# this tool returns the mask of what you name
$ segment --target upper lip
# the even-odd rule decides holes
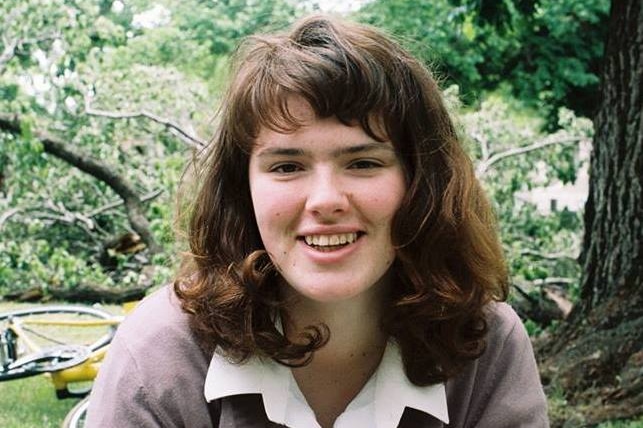
[[[301,231],[298,235],[299,237],[317,235],[331,235],[351,233],[364,233],[361,229],[351,226],[330,226],[326,227],[316,227],[308,229]]]

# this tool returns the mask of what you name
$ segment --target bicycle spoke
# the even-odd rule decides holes
[[[0,381],[64,369],[80,363],[93,351],[109,343],[113,335],[118,318],[106,312],[92,308],[76,306],[47,306],[31,309],[21,310],[0,314],[0,332],[5,331],[11,332],[11,343],[6,345],[3,358],[0,362]],[[10,324],[12,330],[6,330]]]
[[[60,345],[66,345],[69,344],[55,339],[54,338],[47,335],[34,329],[24,326],[22,327],[25,331],[50,342]]]

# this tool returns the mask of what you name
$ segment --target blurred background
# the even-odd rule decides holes
[[[600,81],[610,14],[610,0],[364,0],[360,1],[228,0],[3,0],[0,5],[0,310],[11,302],[45,302],[50,301],[118,303],[143,296],[149,290],[171,281],[185,245],[177,236],[175,210],[178,186],[187,162],[207,144],[214,127],[213,119],[228,73],[229,59],[239,39],[254,33],[284,28],[297,17],[317,11],[339,14],[386,30],[435,71],[479,178],[493,200],[511,274],[512,301],[538,348],[547,356],[552,352],[550,345],[582,297],[584,264],[579,262],[584,237],[584,208],[589,192],[589,167],[595,128],[592,121],[601,108]],[[556,383],[553,375],[544,375],[554,425],[643,426],[640,397],[627,405],[632,410],[595,415],[587,409],[596,401],[578,397],[570,383]],[[28,410],[35,418],[25,425],[2,404],[0,419],[20,426],[56,426],[59,421],[49,416],[56,399]],[[640,280],[634,292],[640,294]]]

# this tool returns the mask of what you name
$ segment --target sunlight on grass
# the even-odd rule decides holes
[[[68,399],[60,400],[56,398],[54,388],[50,381],[43,375],[33,377],[3,382],[0,383],[0,394],[2,401],[0,408],[0,424],[5,428],[40,428],[59,427],[66,414],[79,399]]]

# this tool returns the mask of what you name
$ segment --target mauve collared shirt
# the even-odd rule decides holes
[[[212,362],[200,349],[188,326],[188,315],[182,312],[177,298],[170,287],[164,287],[142,301],[120,326],[98,375],[91,394],[87,426],[103,428],[126,427],[188,427],[244,428],[277,427],[290,422],[290,428],[299,428],[297,415],[288,415],[288,402],[277,406],[273,396],[266,398],[260,394],[268,392],[259,383],[255,389],[234,391],[234,383],[224,388],[209,387],[211,403],[206,402],[206,376],[209,384],[216,382],[216,377],[209,377],[207,372],[229,369],[227,380],[246,370],[252,374],[253,366],[230,368],[215,356]],[[393,426],[401,428],[466,427],[489,428],[548,427],[546,401],[540,382],[530,341],[518,317],[507,304],[493,304],[489,305],[487,351],[460,374],[443,385],[435,385],[413,391],[405,389],[406,382],[399,382],[396,390],[389,374],[402,373],[397,349],[389,345],[375,376],[353,402],[353,410],[370,405],[374,414],[372,419],[354,419],[359,425],[349,425],[354,428],[374,428],[371,421],[388,414],[399,421],[382,422],[382,428]],[[298,391],[292,387],[288,369],[274,364],[280,379],[271,385],[289,385],[285,400],[291,400],[291,412],[311,415],[297,403]],[[418,404],[412,401],[422,397],[422,389],[430,402]],[[384,379],[385,388],[377,389],[378,376]],[[411,391],[406,404],[400,391]],[[342,415],[335,427],[340,428]],[[382,370],[392,372],[383,376]],[[388,407],[387,396],[393,404]],[[232,394],[221,392],[227,388]],[[441,401],[446,394],[446,405]],[[251,382],[252,376],[243,381]]]

